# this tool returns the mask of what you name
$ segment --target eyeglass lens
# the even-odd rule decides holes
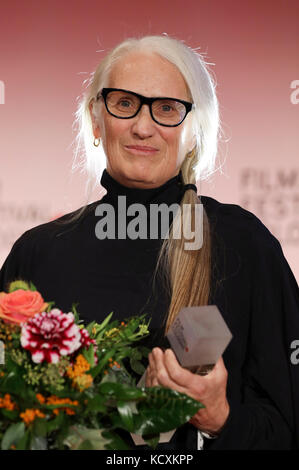
[[[112,114],[120,118],[127,118],[132,117],[136,114],[140,107],[141,101],[138,97],[128,92],[120,91],[111,91],[107,94],[106,101],[107,107]],[[183,103],[181,103],[173,99],[156,99],[151,105],[153,117],[156,121],[162,124],[171,125],[175,125],[181,122],[184,118],[186,114],[186,109]]]

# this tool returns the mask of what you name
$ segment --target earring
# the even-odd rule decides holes
[[[96,138],[94,138],[94,142],[93,143],[95,147],[98,147],[100,143],[100,139]]]

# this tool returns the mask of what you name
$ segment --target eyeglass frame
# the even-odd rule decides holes
[[[166,127],[176,127],[180,125],[185,119],[188,114],[194,107],[194,103],[188,102],[184,100],[174,98],[164,97],[146,97],[137,93],[128,90],[116,88],[103,88],[96,96],[97,102],[101,96],[103,97],[106,109],[109,114],[119,119],[130,119],[135,117],[139,112],[144,104],[147,104],[149,107],[151,117],[156,124]],[[121,91],[132,94],[137,97],[140,101],[140,105],[138,109],[134,115],[125,117],[121,117],[114,114],[109,110],[106,100],[107,96],[111,91]],[[152,110],[152,103],[157,100],[166,100],[175,101],[181,103],[185,106],[186,113],[182,120],[177,124],[165,124],[161,123],[154,118]]]

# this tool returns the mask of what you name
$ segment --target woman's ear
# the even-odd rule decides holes
[[[89,102],[89,110],[92,122],[93,132],[95,138],[99,139],[101,138],[100,129],[98,125],[97,120],[94,114],[93,110],[94,100],[91,100],[90,104]]]

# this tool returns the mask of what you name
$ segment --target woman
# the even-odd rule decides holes
[[[223,204],[209,197],[196,195],[195,179],[204,179],[213,171],[219,131],[219,117],[214,85],[202,58],[182,43],[164,36],[124,41],[108,54],[95,71],[76,114],[80,127],[78,149],[83,141],[86,151],[85,165],[89,172],[89,189],[93,178],[106,188],[107,193],[101,200],[86,206],[74,214],[29,230],[14,245],[1,271],[0,286],[2,291],[10,280],[21,277],[33,281],[45,298],[53,298],[65,312],[77,300],[82,319],[100,321],[113,309],[116,319],[145,312],[152,317],[151,351],[147,373],[147,385],[162,385],[187,393],[205,405],[190,422],[177,430],[166,449],[197,449],[199,436],[204,448],[219,449],[289,449],[298,445],[298,369],[290,360],[290,343],[299,336],[299,304],[298,287],[277,241],[254,215],[235,205]],[[208,376],[198,376],[180,367],[171,351],[160,349],[165,333],[183,306],[216,304],[233,334],[233,340]],[[136,203],[148,209],[154,204],[189,204],[191,208],[203,204],[203,246],[198,250],[185,250],[186,237],[175,238],[174,234],[179,222],[180,212],[175,213],[169,239],[163,237],[159,226],[159,237],[130,237],[123,230],[120,207],[123,200],[119,196],[125,196],[126,207]],[[113,220],[103,216],[111,207],[115,210]],[[152,222],[148,210],[143,224]],[[132,222],[132,211],[125,228]]]

